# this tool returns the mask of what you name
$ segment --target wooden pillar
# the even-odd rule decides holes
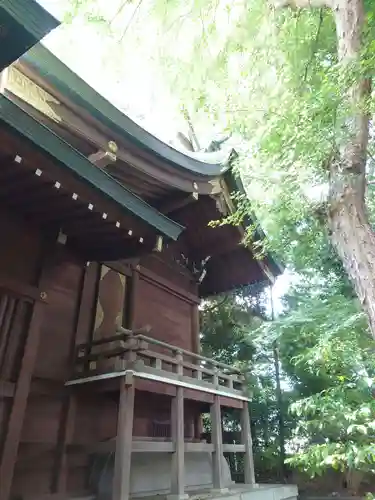
[[[135,328],[136,310],[140,276],[139,273],[139,266],[133,267],[131,282],[130,298],[129,309],[129,317],[128,326],[131,330]]]
[[[191,328],[192,348],[193,352],[200,354],[200,312],[197,304],[193,303],[191,307]]]
[[[212,457],[213,469],[213,489],[219,493],[225,493],[229,490],[224,487],[223,460],[222,426],[221,423],[221,409],[219,395],[214,395],[214,402],[211,406],[211,418],[212,438],[212,442],[214,449]]]
[[[4,442],[0,464],[0,500],[9,500],[10,496],[15,464],[17,458],[18,450],[30,387],[32,374],[37,354],[44,308],[45,304],[37,301],[34,305],[22,359],[11,411]]]
[[[134,379],[132,375],[127,374],[121,381],[120,390],[117,430],[115,461],[113,484],[113,495],[112,500],[128,500],[130,492],[130,485],[132,446],[134,411],[135,390]]]
[[[193,352],[199,354],[201,350],[200,345],[200,313],[198,305],[199,304],[193,303],[191,308],[192,345]],[[195,439],[200,440],[203,432],[203,424],[202,415],[197,415],[194,419],[194,435]]]
[[[171,493],[168,497],[168,500],[180,500],[187,499],[188,495],[185,492],[185,470],[184,457],[185,453],[184,430],[184,391],[183,387],[176,387],[176,395],[172,400],[171,414],[172,436],[175,450],[172,456],[171,481]]]
[[[203,432],[203,425],[202,416],[201,414],[194,416],[194,438],[197,440],[201,440],[201,439]]]
[[[252,444],[250,418],[248,402],[245,401],[243,407],[241,411],[241,428],[242,442],[245,446],[244,465],[244,484],[256,485],[255,476]]]

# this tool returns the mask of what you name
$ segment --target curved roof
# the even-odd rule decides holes
[[[176,240],[184,228],[180,225],[161,213],[134,194],[104,171],[97,167],[81,154],[45,126],[41,124],[4,96],[0,95],[0,121],[34,144],[41,150],[49,155],[75,175],[115,202],[124,210],[135,216],[172,240]]]
[[[84,109],[101,123],[141,148],[146,150],[172,165],[177,169],[186,170],[204,177],[212,177],[219,176],[227,167],[221,163],[209,163],[199,159],[199,154],[185,154],[175,149],[154,136],[132,120],[98,93],[41,44],[38,44],[21,57],[21,62],[36,70],[47,83],[67,97],[74,103]]]

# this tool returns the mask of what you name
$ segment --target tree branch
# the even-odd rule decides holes
[[[223,299],[218,302],[217,302],[206,308],[204,308],[202,312],[206,313],[210,313],[214,311],[224,305],[229,300],[229,296],[225,296]]]
[[[324,18],[324,11],[322,7],[320,10],[319,22],[315,38],[313,43],[312,52],[309,60],[306,65],[304,75],[303,82],[306,82],[309,68],[313,61],[314,57],[315,54],[318,47],[320,33]]]
[[[116,12],[112,18],[109,23],[109,26],[112,26],[113,23],[121,13],[127,3],[127,0],[124,0],[120,5]]]
[[[120,42],[122,42],[127,32],[135,18],[142,4],[143,0],[139,0],[123,32],[120,38]]]

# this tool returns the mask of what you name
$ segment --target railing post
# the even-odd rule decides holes
[[[179,375],[183,375],[184,371],[182,363],[183,361],[183,354],[179,351],[177,351],[175,358],[178,364],[176,366],[176,373]]]
[[[135,394],[134,379],[132,375],[126,375],[121,382],[117,428],[115,463],[113,483],[113,495],[112,500],[128,500],[130,492],[131,462],[132,450],[133,423],[134,413],[134,404]]]
[[[212,442],[214,449],[212,457],[213,467],[213,488],[218,493],[225,493],[229,490],[224,485],[223,462],[222,424],[221,426],[221,409],[219,396],[215,394],[213,403],[211,406],[211,414]]]
[[[185,466],[184,462],[185,454],[184,431],[184,389],[181,387],[176,387],[176,395],[172,400],[171,415],[172,433],[172,437],[175,448],[175,450],[172,456],[171,479],[171,494],[166,497],[170,500],[183,500],[189,497],[185,492]]]
[[[253,456],[252,443],[251,430],[249,408],[248,403],[249,402],[245,401],[242,408],[241,413],[241,428],[242,442],[245,446],[244,463],[244,484],[256,485],[255,476],[254,463]]]
[[[213,377],[213,381],[212,381],[216,389],[217,388],[219,387],[219,371],[216,365],[214,365],[213,369],[214,373]]]

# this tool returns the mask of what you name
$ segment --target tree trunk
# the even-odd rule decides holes
[[[345,124],[346,138],[336,146],[338,150],[330,165],[330,188],[328,218],[327,222],[333,244],[353,285],[364,310],[367,314],[372,334],[375,339],[375,235],[370,225],[365,203],[366,165],[370,118],[366,106],[371,93],[371,82],[360,72],[360,61],[364,47],[363,43],[365,23],[364,0],[274,0],[274,6],[297,8],[326,7],[332,10],[336,26],[338,60],[343,71],[355,75],[352,71],[357,71],[356,79],[344,98],[352,111]]]
[[[370,225],[365,203],[366,181],[366,165],[370,118],[366,109],[366,102],[371,92],[371,83],[359,71],[359,63],[363,46],[363,34],[365,25],[364,0],[338,0],[332,7],[335,20],[338,45],[338,58],[344,69],[354,62],[354,69],[358,71],[357,79],[348,93],[347,97],[353,113],[346,123],[347,138],[339,147],[338,158],[333,159],[330,166],[330,188],[328,225],[331,232],[331,239],[347,273],[352,281],[357,295],[364,310],[367,314],[372,334],[375,339],[375,235]]]
[[[329,215],[329,223],[332,241],[348,275],[351,279],[362,306],[368,316],[369,324],[373,335],[375,338],[375,235],[368,221],[365,205],[364,198],[361,192],[363,182],[359,175],[353,175],[347,182],[331,181],[332,200],[334,200],[331,204],[332,208]]]
[[[273,345],[273,352],[275,372],[276,386],[276,393],[278,416],[279,437],[280,461],[280,466],[279,470],[281,479],[285,480],[287,475],[285,460],[286,459],[285,446],[285,428],[283,410],[283,402],[281,386],[280,372],[279,350],[276,340]]]

